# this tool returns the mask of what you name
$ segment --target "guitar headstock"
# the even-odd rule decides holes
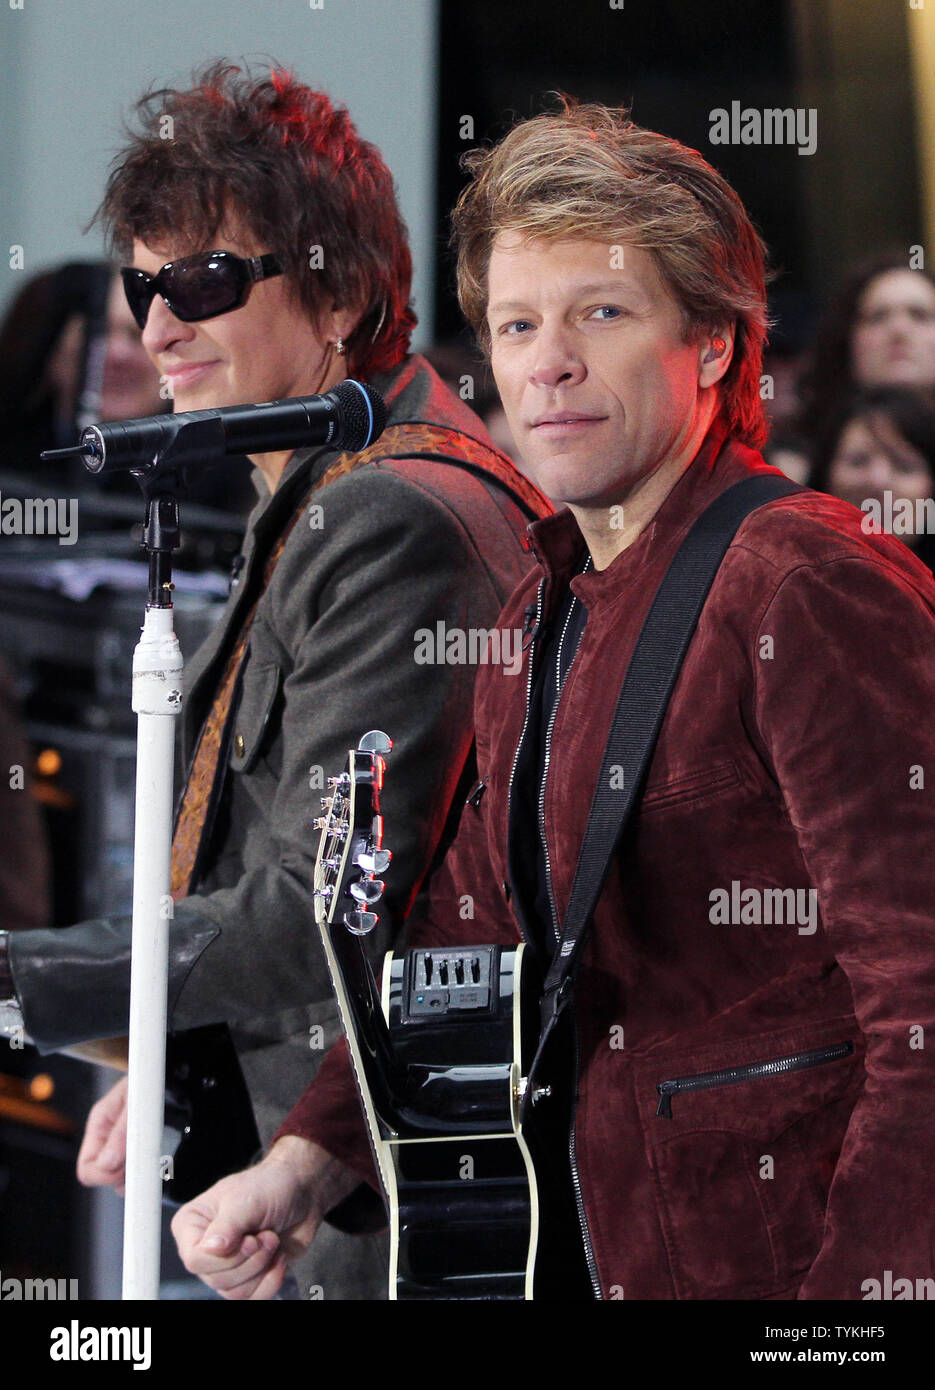
[[[323,815],[313,823],[322,831],[315,868],[315,909],[317,922],[342,922],[353,934],[364,935],[373,930],[378,919],[375,907],[386,887],[381,877],[393,857],[382,845],[383,829],[379,798],[385,767],[385,755],[392,750],[392,742],[384,732],[370,731],[361,739],[357,749],[349,753],[345,770],[340,776],[328,778],[329,796],[322,799]]]

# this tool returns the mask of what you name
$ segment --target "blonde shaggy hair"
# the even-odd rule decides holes
[[[759,449],[769,433],[759,391],[763,348],[767,332],[766,249],[733,188],[700,154],[675,140],[634,124],[627,111],[598,104],[577,104],[563,96],[563,110],[519,122],[497,145],[468,152],[462,162],[474,177],[460,196],[453,214],[453,241],[457,249],[457,282],[460,305],[486,353],[491,348],[486,317],[488,264],[493,241],[500,232],[515,231],[531,239],[582,239],[644,248],[651,253],[666,285],[681,308],[686,341],[697,341],[733,322],[735,337],[732,361],[720,384],[720,414],[732,435]]]

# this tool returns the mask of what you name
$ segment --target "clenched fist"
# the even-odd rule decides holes
[[[172,1220],[172,1229],[183,1265],[227,1299],[261,1300],[273,1298],[281,1286],[289,1263],[307,1250],[325,1214],[355,1187],[360,1180],[318,1145],[298,1137],[286,1136],[279,1140],[259,1165],[223,1179],[180,1209]]]

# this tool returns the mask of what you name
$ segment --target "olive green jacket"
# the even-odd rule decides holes
[[[194,893],[177,903],[170,931],[169,1019],[174,1030],[225,1020],[230,1023],[264,1143],[272,1135],[340,1031],[337,1012],[313,914],[313,875],[318,836],[313,827],[328,776],[337,774],[365,731],[381,727],[394,741],[383,799],[386,841],[394,856],[372,948],[376,960],[397,931],[431,865],[451,839],[471,774],[474,665],[425,662],[425,631],[491,629],[504,602],[531,564],[522,542],[529,515],[494,477],[446,460],[396,458],[351,472],[315,492],[291,532],[257,608],[249,639],[221,800],[206,861]],[[44,1049],[127,1031],[130,922],[103,919],[63,930],[19,932],[10,944],[11,967],[28,1034]],[[182,744],[188,761],[236,633],[256,595],[270,551],[314,483],[338,455],[327,448],[297,450],[272,496],[257,473],[261,497],[249,520],[238,579],[215,630],[187,665]],[[420,357],[373,381],[388,400],[389,424],[432,423],[456,428],[489,445],[484,428]],[[366,1239],[328,1231],[315,1244],[319,1268],[302,1278],[321,1286],[324,1297],[369,1296],[382,1290],[386,1275],[370,1260],[370,1285],[326,1246],[352,1242],[366,1265]]]

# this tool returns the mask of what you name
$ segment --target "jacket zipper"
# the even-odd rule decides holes
[[[847,1041],[792,1055],[660,1082],[656,1087],[659,1098],[656,1116],[672,1119],[671,1098],[676,1094],[729,1085],[760,1077],[777,1075],[818,1066],[851,1055],[854,1050],[854,1043]]]
[[[558,927],[558,912],[552,886],[552,861],[549,857],[549,846],[546,841],[546,779],[549,774],[549,760],[552,755],[552,733],[561,696],[558,684],[561,680],[561,656],[574,607],[573,602],[565,618],[556,654],[556,697],[546,730],[546,751],[542,769],[542,781],[539,785],[539,836],[546,865],[546,889],[549,896],[549,909],[552,914],[552,932],[557,943],[562,939]],[[585,1247],[585,1258],[588,1263],[588,1273],[595,1298],[602,1298],[595,1254],[592,1244],[578,1170],[578,1156],[575,1150],[575,1133],[578,1111],[578,1068],[579,1062],[578,1023],[576,1018],[572,1023],[575,1039],[574,1091],[572,1091],[571,1128],[568,1132],[568,1160],[571,1164],[571,1183],[575,1191],[575,1203],[578,1209],[578,1221]]]
[[[569,1154],[574,1192],[590,1280],[595,1299],[602,1300],[602,1291],[585,1210],[576,1156],[576,1119],[578,1079],[580,1052],[577,1021],[573,1018],[574,1046],[574,1061],[572,1107],[572,1116],[569,1139]]]
[[[476,810],[479,806],[487,787],[487,783],[484,779],[480,779],[473,788],[465,800],[465,805],[471,806]]]
[[[575,1022],[574,1092],[572,1098],[572,1118],[569,1136],[569,1156],[575,1199],[589,1273],[595,1297],[601,1300],[602,1294],[583,1199],[575,1151],[575,1116],[579,1061],[578,1029]],[[536,636],[541,622],[546,579],[542,578],[538,588],[535,619],[532,629],[533,637],[529,644],[529,666],[527,680],[525,716],[508,783],[508,828],[511,823],[512,795],[516,769],[529,724]],[[551,871],[543,834],[543,847],[545,851],[548,895],[552,914],[552,930],[558,940],[556,912],[551,881]],[[549,743],[555,712],[554,709],[547,736],[545,766],[548,767]],[[523,927],[521,915],[517,913],[522,937],[532,946]],[[545,778],[545,768],[543,774],[543,785]]]
[[[530,714],[535,642],[541,620],[546,579],[544,577],[539,584],[537,596],[535,620],[531,630],[532,634],[528,647],[529,655],[529,664],[527,682],[525,715],[519,741],[515,753],[508,785],[508,827],[510,822],[513,785],[520,752],[527,732]]]
[[[564,641],[574,608],[573,603],[569,608],[557,647],[556,662],[556,683],[557,695],[551,711],[546,733],[544,759],[539,798],[539,819],[538,828],[545,862],[547,891],[550,907],[552,931],[557,946],[560,939],[560,933],[552,883],[551,863],[546,839],[544,810],[546,781],[550,762],[551,742],[554,725],[560,700],[560,692],[557,687],[561,677],[561,660]]]

